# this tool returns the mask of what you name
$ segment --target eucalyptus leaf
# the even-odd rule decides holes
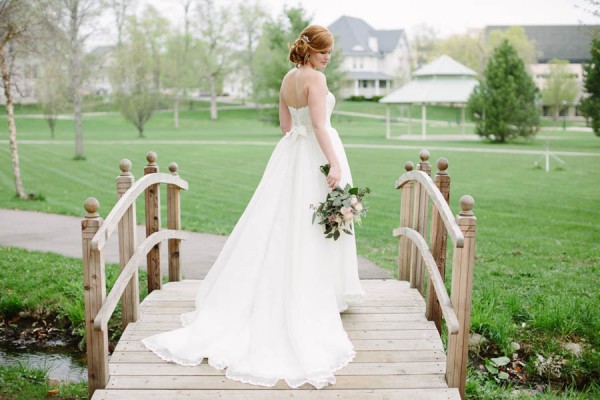
[[[503,356],[504,357],[492,358],[489,360],[496,366],[503,366],[507,365],[510,361],[511,360],[507,357]]]

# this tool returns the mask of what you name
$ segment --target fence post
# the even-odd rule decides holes
[[[441,218],[441,216],[434,204],[432,207],[432,217],[431,228],[430,245],[433,257],[440,272],[441,277],[445,280],[447,237],[447,231]],[[441,307],[433,289],[431,279],[429,279],[427,290],[426,315],[429,321],[434,321],[439,333],[441,333]],[[443,157],[437,160],[437,166],[438,170],[435,176],[435,183],[447,203],[449,203],[450,187],[450,177],[447,172],[448,164],[448,160]]]
[[[100,203],[94,198],[87,198],[83,204],[87,214],[81,222],[82,230],[82,249],[85,314],[86,348],[88,364],[88,391],[90,398],[96,389],[104,389],[107,383],[109,375],[108,368],[108,338],[107,329],[95,330],[93,325],[94,320],[106,297],[105,273],[104,268],[104,257],[101,251],[93,250],[90,242],[104,221],[97,212]]]
[[[417,231],[424,237],[426,237],[428,216],[429,200],[428,194],[421,184],[417,182],[415,189],[415,211],[413,215],[413,228]],[[418,251],[417,246],[412,246],[411,256],[412,260],[411,262],[412,266],[410,279],[411,287],[416,288],[423,296],[424,288],[424,262]],[[431,154],[425,149],[420,152],[419,156],[421,160],[417,165],[417,169],[429,175],[431,172],[431,167],[428,160]]]
[[[408,181],[402,188],[401,200],[400,223],[400,227],[412,227],[413,214],[414,208],[414,181]],[[399,242],[398,265],[398,279],[404,281],[410,281],[411,262],[412,242],[404,236],[400,236]],[[405,163],[405,169],[408,173],[414,169],[414,164],[409,161]]]
[[[168,229],[178,230],[181,229],[180,216],[180,191],[178,186],[169,184],[167,187],[167,219]],[[168,239],[169,282],[177,281],[181,281],[180,262],[180,239]],[[178,175],[178,167],[177,163],[173,162],[169,164],[169,169],[172,175]]]
[[[136,219],[136,203],[133,202],[121,219],[118,226],[119,242],[119,253],[121,272],[136,250],[137,244]],[[138,272],[137,268],[125,290],[121,299],[122,307],[122,326],[124,330],[129,323],[137,321],[139,314],[138,306],[139,304],[139,289]],[[119,162],[119,167],[122,172],[116,179],[117,185],[117,198],[120,199],[135,182],[135,178],[130,171],[132,166],[131,160],[124,159]]]
[[[466,375],[468,350],[468,342],[470,330],[470,319],[475,252],[476,218],[472,211],[474,200],[472,196],[466,195],[460,198],[461,211],[457,217],[457,222],[464,236],[464,248],[454,248],[451,300],[453,307],[456,312],[459,324],[459,332],[455,335],[449,335],[446,375],[447,386],[458,388],[463,399],[465,398]]]
[[[149,186],[145,191],[145,207],[146,237],[160,230],[161,225],[160,204],[160,186],[158,183]],[[149,252],[147,256],[148,292],[149,294],[154,290],[161,289],[162,283],[160,265],[160,244],[156,244]],[[146,158],[148,163],[144,170],[144,175],[159,172],[159,168],[156,162],[157,157],[156,153],[151,151],[147,153]]]

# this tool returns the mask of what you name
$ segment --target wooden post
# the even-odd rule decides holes
[[[119,253],[121,272],[134,253],[137,247],[136,222],[136,204],[133,202],[121,219],[118,226],[119,242]],[[128,323],[137,321],[139,317],[139,290],[138,271],[136,270],[121,298],[122,308],[122,326],[124,330],[127,327]],[[135,178],[130,171],[132,166],[131,160],[124,159],[118,164],[122,172],[116,179],[117,183],[117,198],[120,199],[135,182]]]
[[[421,108],[422,114],[421,118],[422,120],[422,125],[421,130],[422,136],[422,140],[426,140],[426,129],[427,113],[426,109],[427,107],[425,103],[422,103],[422,110]]]
[[[402,188],[401,200],[400,223],[400,227],[412,227],[414,207],[414,181],[406,183]],[[401,236],[399,240],[398,265],[398,279],[404,281],[410,281],[412,243],[406,236]],[[414,164],[410,161],[405,163],[405,170],[408,172],[414,170]]]
[[[161,223],[160,212],[160,184],[153,184],[146,189],[145,194],[145,203],[146,235],[147,237],[160,230]],[[158,243],[150,251],[147,256],[148,292],[149,293],[156,289],[161,289],[162,283],[160,265],[160,248]],[[144,175],[159,172],[159,168],[156,162],[157,156],[155,152],[149,152],[146,156],[148,164],[144,169]]]
[[[84,203],[87,214],[82,221],[82,244],[85,314],[86,348],[88,364],[88,391],[90,398],[96,389],[104,389],[109,379],[108,364],[108,339],[107,328],[100,331],[94,329],[93,322],[106,297],[105,273],[104,268],[104,257],[102,252],[92,249],[91,241],[103,222],[102,218],[97,213],[99,206],[98,200],[94,198],[87,198]]]
[[[421,184],[416,183],[415,192],[415,210],[413,216],[413,228],[421,234],[424,238],[426,237],[428,216],[429,200],[428,194]],[[416,288],[423,296],[424,290],[424,262],[416,246],[413,246],[411,253],[411,272],[410,279],[411,287]],[[419,155],[421,161],[417,165],[417,169],[429,175],[431,172],[431,167],[428,161],[430,154],[427,150],[422,150]]]
[[[181,229],[180,218],[180,189],[175,185],[168,184],[167,187],[167,219],[168,229],[178,230]],[[169,282],[177,281],[181,281],[180,262],[180,239],[168,239]],[[178,165],[174,162],[169,164],[170,173],[174,175],[178,175]]]
[[[430,245],[433,257],[440,272],[441,278],[445,280],[446,253],[447,235],[447,231],[435,204],[432,207],[432,215]],[[431,279],[429,279],[427,288],[426,315],[428,320],[433,321],[441,334],[441,317],[442,319],[441,307],[433,289]],[[448,162],[447,158],[440,158],[437,162],[437,166],[438,170],[435,176],[435,183],[447,203],[449,203],[450,187],[450,177],[447,172]]]
[[[475,251],[476,219],[472,211],[474,201],[471,196],[465,195],[460,198],[461,211],[457,217],[457,222],[464,236],[464,248],[454,248],[451,301],[459,323],[459,332],[455,335],[449,335],[446,374],[446,379],[448,386],[458,388],[463,399],[465,398],[465,392],[468,349],[468,342],[470,330],[470,319]]]
[[[386,139],[390,139],[391,135],[391,131],[390,114],[390,105],[388,104],[386,104]]]

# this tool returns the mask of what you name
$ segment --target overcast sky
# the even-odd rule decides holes
[[[243,0],[247,2],[260,1],[274,16],[280,14],[284,6],[294,6],[300,4],[313,16],[313,23],[327,26],[343,15],[362,18],[375,29],[406,29],[410,35],[416,26],[423,24],[435,27],[440,36],[456,33],[463,33],[469,28],[479,28],[488,25],[533,25],[556,24],[600,24],[600,19],[575,6],[589,7],[588,3],[584,0],[409,0]],[[138,0],[141,4],[152,4],[173,21],[180,21],[182,14],[179,0]],[[216,4],[231,4],[232,0],[215,0]]]

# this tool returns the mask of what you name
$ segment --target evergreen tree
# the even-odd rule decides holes
[[[588,95],[586,98],[581,101],[580,111],[588,118],[591,119],[591,126],[596,136],[600,136],[600,39],[596,38],[591,41],[591,61],[584,66],[584,88]]]
[[[536,103],[538,99],[539,93],[531,77],[527,73],[523,62],[506,39],[502,44],[495,48],[492,56],[489,60],[479,85],[469,98],[468,107],[476,122],[476,133],[494,142],[504,143],[508,140],[519,137],[529,137],[535,135],[539,129],[539,111]]]

